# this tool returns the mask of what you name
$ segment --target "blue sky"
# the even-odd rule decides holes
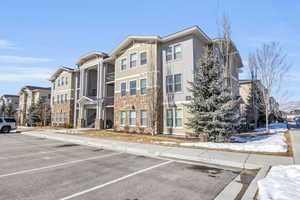
[[[192,26],[197,25],[212,38],[218,36],[216,20],[225,13],[229,16],[232,24],[233,39],[239,50],[243,60],[247,61],[248,54],[256,49],[264,42],[276,41],[280,42],[288,57],[289,62],[293,64],[283,88],[289,90],[289,100],[300,100],[300,1],[296,0],[283,1],[259,0],[246,1],[234,0],[212,0],[208,1],[196,0],[183,1],[171,0],[158,1],[154,0],[148,1],[137,0],[117,1],[109,1],[87,0],[83,1],[71,0],[60,1],[56,0],[47,1],[29,0],[24,1],[10,0],[2,0],[0,9],[0,94],[17,94],[22,86],[27,85],[49,86],[48,77],[57,67],[62,65],[72,67],[79,57],[91,51],[98,51],[111,52],[113,48],[129,35],[155,35],[164,36]],[[241,78],[247,78],[247,68],[245,67]]]

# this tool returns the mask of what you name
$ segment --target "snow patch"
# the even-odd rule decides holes
[[[267,176],[263,179],[258,181],[259,194],[258,197],[259,200],[299,200],[300,198],[300,165],[289,165],[285,166],[280,165],[280,166],[273,166]]]
[[[162,141],[158,142],[154,142],[157,144],[164,144],[175,145],[179,143],[175,142],[165,141]]]
[[[235,136],[231,137],[232,140],[239,143],[220,143],[206,142],[186,143],[182,143],[179,145],[183,146],[198,147],[202,147],[216,149],[225,149],[241,151],[265,152],[287,152],[288,150],[288,146],[286,143],[286,139],[284,135],[284,133],[274,133],[272,134],[263,135],[251,136],[247,137]]]
[[[280,132],[284,132],[288,130],[287,125],[288,124],[282,123],[271,123],[273,124],[269,124],[269,132],[271,133]],[[257,132],[262,132],[266,131],[266,128],[258,128],[254,130]]]
[[[82,131],[91,130],[95,130],[91,128],[78,128],[76,129],[66,129],[56,130],[52,130],[58,133],[75,134],[77,134],[81,132]]]

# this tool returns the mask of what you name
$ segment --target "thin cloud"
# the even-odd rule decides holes
[[[17,48],[13,42],[6,40],[0,40],[0,49],[17,49]]]
[[[0,63],[35,63],[48,62],[52,61],[52,59],[46,58],[41,58],[29,57],[13,56],[0,56]]]
[[[8,72],[1,72],[0,75],[0,81],[8,82],[12,82],[37,81],[47,81],[47,80],[51,75],[53,71],[54,70],[50,68],[36,67],[27,67],[29,68],[21,67],[12,68],[14,69],[14,72],[10,71]]]

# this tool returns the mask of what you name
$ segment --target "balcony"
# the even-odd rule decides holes
[[[105,77],[105,82],[108,83],[114,82],[115,78],[115,72],[109,72],[111,73],[107,73]]]
[[[109,97],[104,97],[104,101],[103,102],[104,106],[110,106],[114,105],[114,96],[107,96]]]

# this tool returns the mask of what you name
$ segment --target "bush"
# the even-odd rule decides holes
[[[69,123],[67,123],[66,125],[65,123],[65,128],[71,129],[72,127],[73,129],[73,125]]]
[[[129,128],[131,128],[127,125],[125,126],[124,127],[124,131],[128,133],[129,132]]]

